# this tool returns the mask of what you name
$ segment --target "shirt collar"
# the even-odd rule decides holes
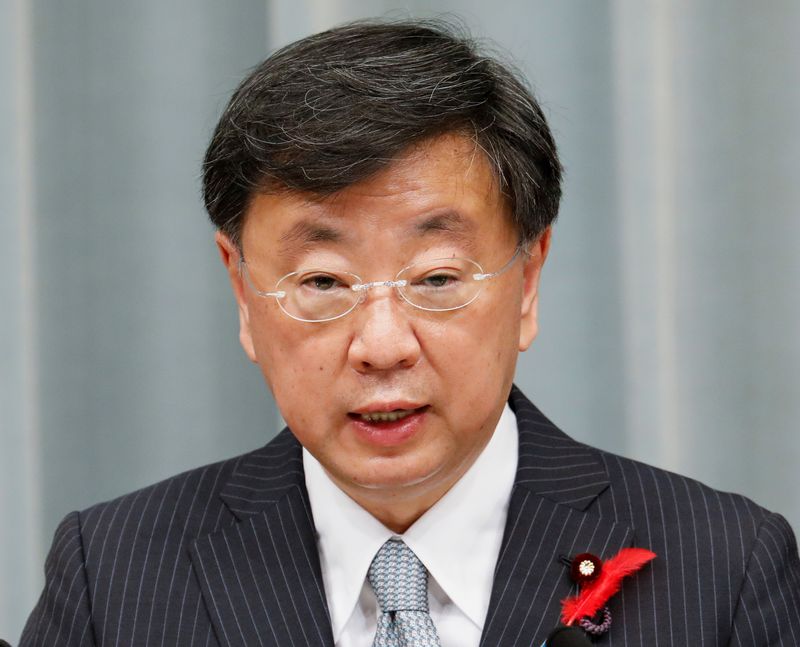
[[[504,529],[508,505],[517,466],[518,443],[516,417],[507,404],[490,441],[470,468],[450,490],[400,537],[413,550],[448,597],[478,628],[482,628],[488,610],[494,572]],[[371,561],[384,542],[396,535],[355,502],[334,484],[319,462],[304,448],[303,457],[306,484],[317,534],[322,574],[331,617],[334,640],[338,639],[355,607]]]
[[[357,603],[362,586],[373,557],[393,533],[334,484],[320,463],[304,448],[303,459],[306,485],[317,535],[317,543],[324,586],[331,618],[334,641],[338,640]]]

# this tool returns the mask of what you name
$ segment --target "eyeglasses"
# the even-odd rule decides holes
[[[510,260],[496,272],[486,274],[476,261],[463,258],[447,258],[427,260],[409,265],[398,272],[394,280],[365,282],[358,276],[350,272],[321,269],[302,269],[283,276],[272,291],[262,291],[254,283],[243,257],[239,260],[239,271],[255,294],[261,297],[274,297],[285,314],[301,322],[324,322],[344,317],[365,300],[369,290],[376,287],[395,288],[402,299],[414,307],[424,311],[443,312],[464,308],[478,297],[485,282],[502,274],[511,267],[524,248],[518,246]]]

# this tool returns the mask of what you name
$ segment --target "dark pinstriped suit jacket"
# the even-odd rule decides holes
[[[653,549],[658,559],[628,581],[612,602],[613,626],[598,645],[635,646],[800,646],[800,567],[795,540],[786,520],[739,496],[715,491],[691,480],[590,448],[565,436],[515,388],[509,400],[519,423],[519,463],[481,646],[539,646],[558,621],[560,600],[571,592],[570,577],[559,556],[587,552],[607,556],[630,544]],[[301,647],[333,644],[303,473],[300,444],[285,430],[265,447],[243,456],[193,471],[66,518],[58,528],[46,566],[46,587],[22,635],[21,646],[98,645],[185,646],[222,645]]]

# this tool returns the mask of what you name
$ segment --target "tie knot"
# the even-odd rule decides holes
[[[426,568],[410,548],[401,540],[390,539],[380,548],[372,562],[368,572],[368,580],[376,595],[382,612],[386,613],[400,611],[419,611],[428,612],[427,580],[428,576]]]

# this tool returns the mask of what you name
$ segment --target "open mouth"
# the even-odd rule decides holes
[[[361,441],[374,448],[397,448],[407,443],[424,429],[424,423],[429,405],[413,408],[392,408],[388,405],[387,410],[352,412],[348,414],[351,421],[353,431]],[[402,406],[412,403],[396,403]]]
[[[402,420],[414,414],[422,413],[430,407],[426,405],[415,409],[396,409],[389,411],[379,411],[364,413],[349,413],[349,418],[367,423],[373,424],[390,423]]]

